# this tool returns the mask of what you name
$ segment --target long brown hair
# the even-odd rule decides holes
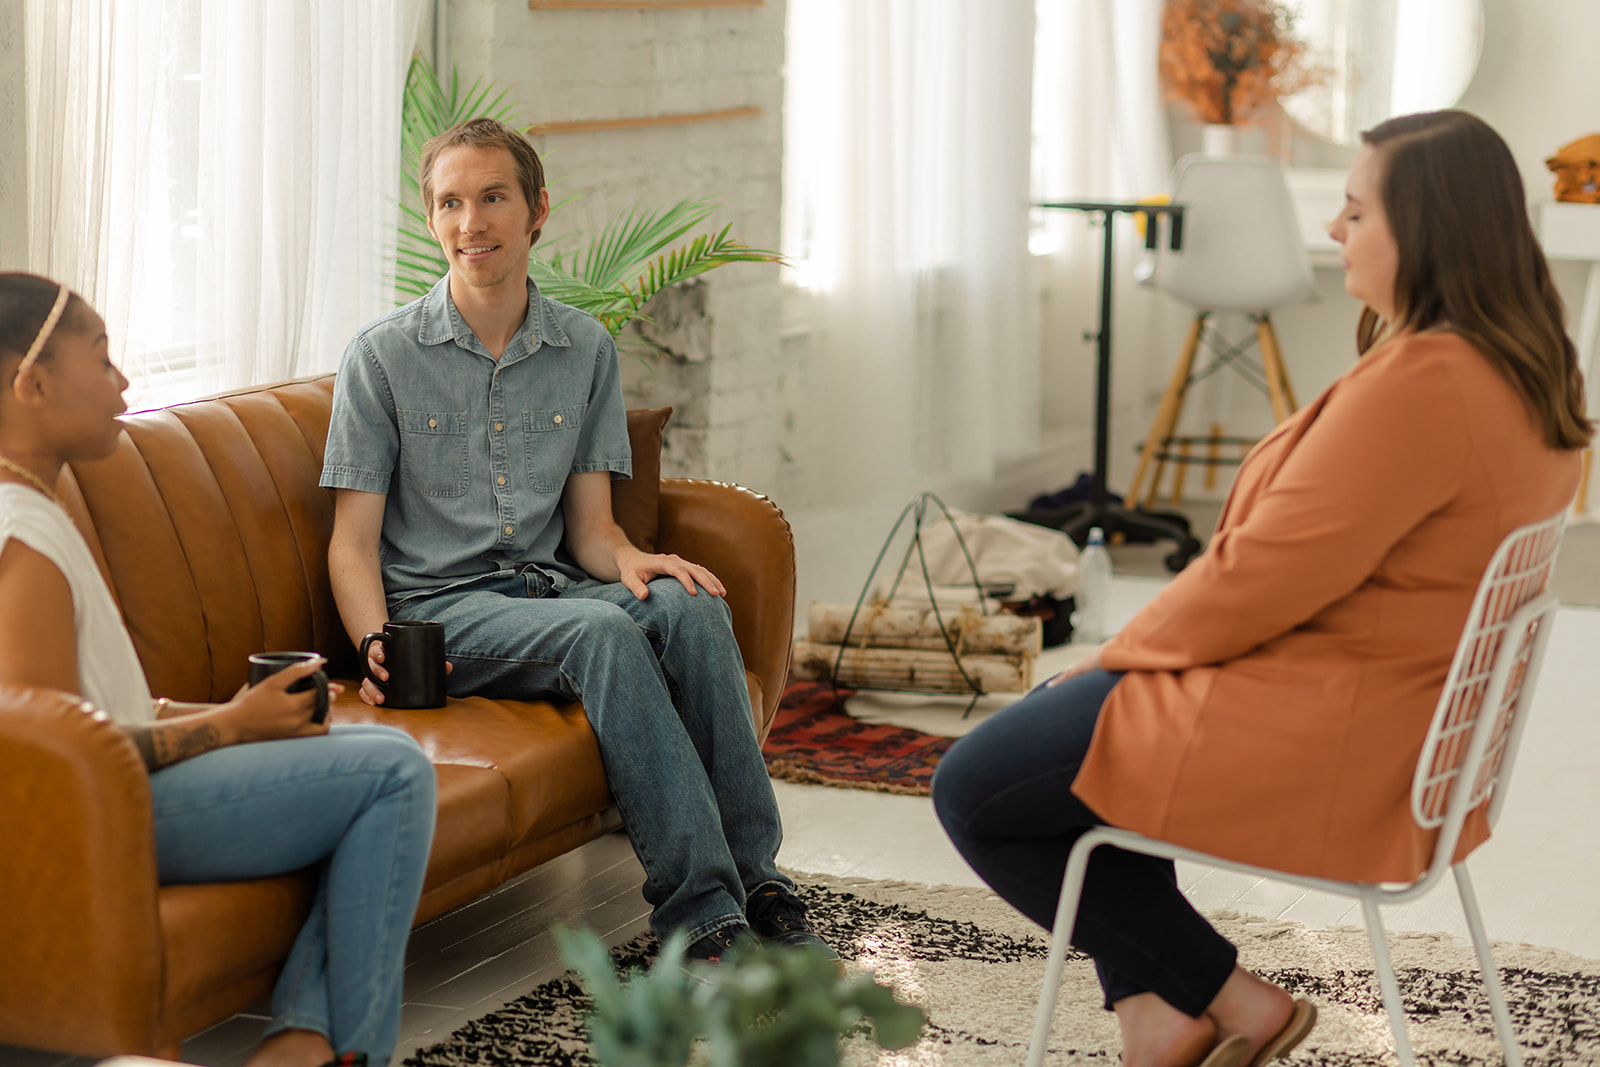
[[[1467,339],[1524,396],[1550,447],[1563,450],[1586,447],[1593,436],[1576,351],[1564,328],[1564,308],[1529,220],[1522,181],[1508,146],[1490,126],[1465,111],[1446,110],[1396,117],[1362,133],[1362,140],[1380,152],[1382,204],[1398,249],[1394,323],[1383,323],[1370,307],[1364,310],[1358,330],[1358,350],[1363,353],[1389,333],[1443,327]]]

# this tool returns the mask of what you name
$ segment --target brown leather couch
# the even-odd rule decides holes
[[[306,872],[250,882],[162,887],[156,883],[148,778],[131,744],[119,730],[74,698],[48,690],[0,690],[0,1042],[81,1054],[174,1053],[180,1040],[264,998],[307,912],[313,882]],[[317,486],[331,407],[332,375],[130,416],[115,456],[66,471],[59,488],[112,586],[155,694],[185,701],[226,701],[246,679],[248,654],[265,649],[316,649],[330,657],[330,674],[350,680],[358,671],[330,592],[325,558],[333,518],[332,493]],[[350,683],[331,720],[393,723],[413,733],[438,768],[438,828],[416,921],[425,921],[620,825],[582,706],[467,698],[435,711],[385,711],[360,704]],[[794,604],[794,552],[788,524],[770,500],[732,484],[658,477],[664,410],[629,412],[636,478],[615,484],[617,516],[634,540],[705,564],[725,582],[759,731],[764,738],[775,711],[788,663]]]

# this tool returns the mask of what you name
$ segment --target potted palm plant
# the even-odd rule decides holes
[[[748,247],[730,236],[731,226],[689,237],[714,211],[714,202],[703,198],[687,198],[667,208],[634,207],[608,223],[582,247],[572,248],[568,237],[537,245],[530,253],[529,272],[544,294],[595,315],[615,338],[631,319],[644,319],[640,308],[662,290],[732,262],[780,262],[778,253]],[[507,101],[507,92],[479,78],[463,91],[455,71],[446,85],[426,58],[416,53],[411,62],[404,91],[402,121],[402,201],[395,266],[396,302],[404,303],[426,294],[447,271],[449,265],[427,229],[417,172],[423,146],[433,136],[462,121],[485,115],[513,125],[521,109]]]

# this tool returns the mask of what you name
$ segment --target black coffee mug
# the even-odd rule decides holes
[[[318,652],[267,652],[250,655],[249,660],[249,682],[253,686],[281,670],[300,663],[323,658]],[[330,705],[329,682],[325,672],[318,670],[288,687],[288,692],[304,692],[315,688],[317,693],[316,704],[311,721],[320,725],[326,720]]]
[[[366,634],[360,643],[359,652],[363,674],[384,693],[384,707],[400,709],[427,709],[443,707],[446,703],[445,680],[446,676],[444,630],[442,623],[430,621],[391,621],[384,624],[382,631]],[[376,640],[384,649],[383,665],[389,675],[388,681],[379,681],[370,671],[369,648]]]

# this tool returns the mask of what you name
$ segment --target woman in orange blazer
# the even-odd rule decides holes
[[[1097,653],[983,724],[946,754],[932,787],[936,810],[957,848],[997,892],[1048,929],[1071,845],[1089,826],[1107,823],[1239,861],[1340,880],[1410,880],[1426,867],[1433,838],[1410,818],[1409,783],[1475,589],[1497,545],[1513,529],[1560,512],[1576,491],[1580,449],[1590,441],[1581,377],[1548,269],[1528,222],[1522,185],[1509,149],[1485,123],[1458,110],[1395,118],[1368,132],[1349,175],[1345,206],[1329,230],[1342,247],[1346,289],[1366,306],[1358,332],[1359,363],[1256,446],[1241,468],[1208,549]],[[1090,861],[1073,942],[1096,959],[1108,1006],[1118,1012],[1126,1067],[1232,1067],[1282,1056],[1312,1029],[1315,1008],[1237,967],[1235,950],[1185,900],[1170,862],[1102,847]],[[1481,843],[1487,829],[1468,823],[1463,852]]]

